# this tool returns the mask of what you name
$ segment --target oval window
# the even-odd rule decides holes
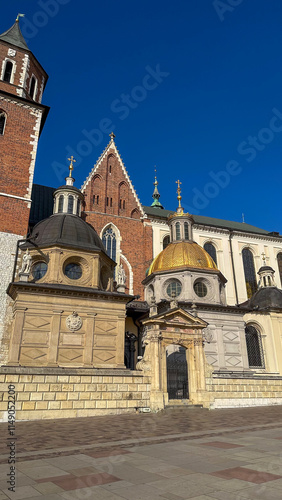
[[[82,275],[82,269],[80,265],[76,263],[70,263],[65,266],[64,274],[70,279],[76,280],[79,279]]]
[[[194,290],[197,296],[201,297],[205,297],[207,295],[208,291],[208,289],[206,285],[203,281],[197,281],[194,285]]]
[[[38,262],[34,264],[32,268],[32,274],[35,280],[38,280],[42,278],[46,274],[47,270],[47,264],[44,262]]]
[[[166,289],[167,295],[172,298],[177,297],[180,295],[182,288],[181,284],[179,281],[175,280],[169,283]]]

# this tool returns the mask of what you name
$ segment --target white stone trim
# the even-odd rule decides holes
[[[130,189],[133,194],[136,201],[142,217],[145,217],[145,213],[133,185],[118,151],[115,144],[112,139],[101,155],[91,171],[83,185],[81,187],[81,191],[85,190],[88,184],[96,173],[102,162],[109,152],[111,148],[113,148],[128,183]]]
[[[3,61],[2,65],[1,78],[2,82],[3,80],[5,71],[7,62],[11,62],[12,64],[12,69],[11,78],[10,82],[5,82],[3,83],[8,83],[12,84],[14,83],[14,79],[16,71],[16,62],[9,57],[6,57]]]

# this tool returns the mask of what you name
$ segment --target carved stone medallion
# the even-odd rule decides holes
[[[212,342],[213,338],[213,332],[209,329],[207,328],[203,330],[203,337],[204,341],[208,343]]]
[[[72,332],[80,330],[82,326],[83,322],[81,318],[75,310],[73,313],[66,318],[66,325],[68,329]]]

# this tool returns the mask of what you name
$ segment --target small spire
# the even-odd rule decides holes
[[[181,189],[180,185],[183,183],[178,180],[176,182],[178,186],[177,191],[177,193],[178,197],[177,195],[178,204],[177,213],[183,213],[183,207],[181,205],[182,196],[181,195]]]
[[[111,141],[114,141],[115,136],[116,137],[114,133],[112,131],[109,135],[111,139]]]
[[[156,173],[157,172],[156,165],[154,169],[155,173],[155,179],[154,183],[153,183],[155,187],[154,186],[154,191],[152,196],[154,200],[151,206],[158,207],[162,209],[163,209],[163,207],[159,201],[160,195],[158,189],[158,183]]]

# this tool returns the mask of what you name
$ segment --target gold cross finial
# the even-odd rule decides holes
[[[72,173],[74,166],[73,168],[73,163],[76,162],[76,161],[73,156],[73,155],[69,158],[67,159],[70,161],[69,170],[69,177],[72,177]]]
[[[182,208],[181,205],[181,198],[182,200],[181,193],[181,189],[180,185],[183,183],[178,180],[176,182],[178,186],[177,191],[178,196],[177,197],[179,204],[178,208]]]
[[[264,265],[266,265],[266,255],[264,251],[261,255],[262,255],[262,257]]]
[[[112,131],[109,135],[112,141],[113,141],[116,136],[115,135]]]

